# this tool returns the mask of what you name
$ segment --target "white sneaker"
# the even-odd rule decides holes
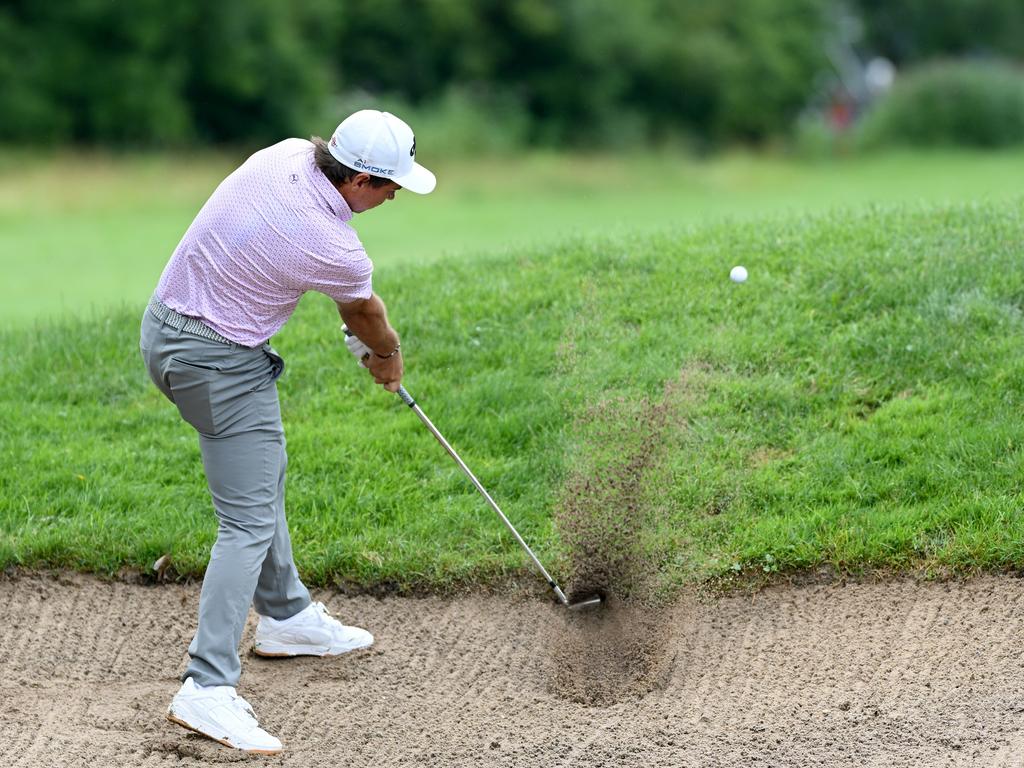
[[[255,635],[253,650],[256,655],[275,657],[305,655],[323,656],[336,655],[371,646],[374,641],[372,634],[360,628],[347,626],[331,617],[326,607],[321,602],[315,602],[296,615],[284,620],[277,620],[264,616],[260,616]]]
[[[238,696],[234,688],[229,686],[202,686],[195,683],[192,678],[188,678],[174,697],[168,711],[166,719],[229,747],[248,752],[263,754],[276,754],[283,750],[282,742],[259,727],[251,706],[244,698]]]

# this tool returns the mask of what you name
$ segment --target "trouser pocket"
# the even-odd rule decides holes
[[[254,390],[259,389],[276,380],[283,372],[285,365],[283,358],[268,343],[263,345],[262,350],[270,364],[269,378],[265,381],[255,387]]]
[[[144,322],[140,347],[150,376],[161,391],[176,405],[182,418],[200,433],[209,437],[220,437],[250,428],[281,430],[275,382],[284,369],[284,361],[268,343],[256,348],[230,347],[170,330],[148,317]]]
[[[183,418],[202,434],[211,437],[221,437],[251,428],[280,430],[280,417],[275,382],[284,365],[279,355],[260,354],[260,350],[249,350],[242,356],[235,356],[232,360],[212,361],[201,358],[192,359],[172,358],[168,370],[168,377],[174,400]]]
[[[201,433],[213,435],[216,431],[213,402],[214,378],[219,375],[219,371],[176,358],[171,358],[168,364],[165,379],[171,392],[171,396],[183,419]]]

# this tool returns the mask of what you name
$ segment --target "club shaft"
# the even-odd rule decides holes
[[[568,606],[569,601],[532,550],[470,469],[404,388],[400,387],[398,394],[407,405],[415,412],[418,417],[463,471],[493,510],[529,556],[538,570],[543,576],[562,604]]]

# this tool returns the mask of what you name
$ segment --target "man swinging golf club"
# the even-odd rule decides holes
[[[363,109],[342,121],[329,141],[289,139],[257,152],[221,183],[198,214],[166,266],[142,321],[140,347],[150,378],[198,434],[204,467],[219,526],[200,596],[198,628],[188,650],[190,659],[167,718],[232,748],[261,753],[279,753],[282,742],[259,727],[251,706],[235,692],[240,670],[238,647],[251,603],[259,616],[253,652],[266,656],[335,655],[371,645],[374,637],[363,629],[343,625],[320,603],[313,603],[294,566],[284,506],[286,451],[276,385],[285,363],[268,342],[288,319],[305,291],[320,291],[335,300],[342,318],[356,338],[348,344],[379,385],[394,393],[402,383],[403,363],[398,335],[388,322],[384,303],[371,290],[372,264],[350,223],[352,216],[391,200],[400,188],[426,195],[436,186],[433,174],[415,162],[416,139],[408,125],[389,113]]]

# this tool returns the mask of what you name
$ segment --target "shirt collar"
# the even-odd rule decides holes
[[[352,219],[353,213],[341,193],[334,187],[315,163],[313,152],[311,150],[309,163],[310,177],[315,188],[331,213],[344,223]]]

